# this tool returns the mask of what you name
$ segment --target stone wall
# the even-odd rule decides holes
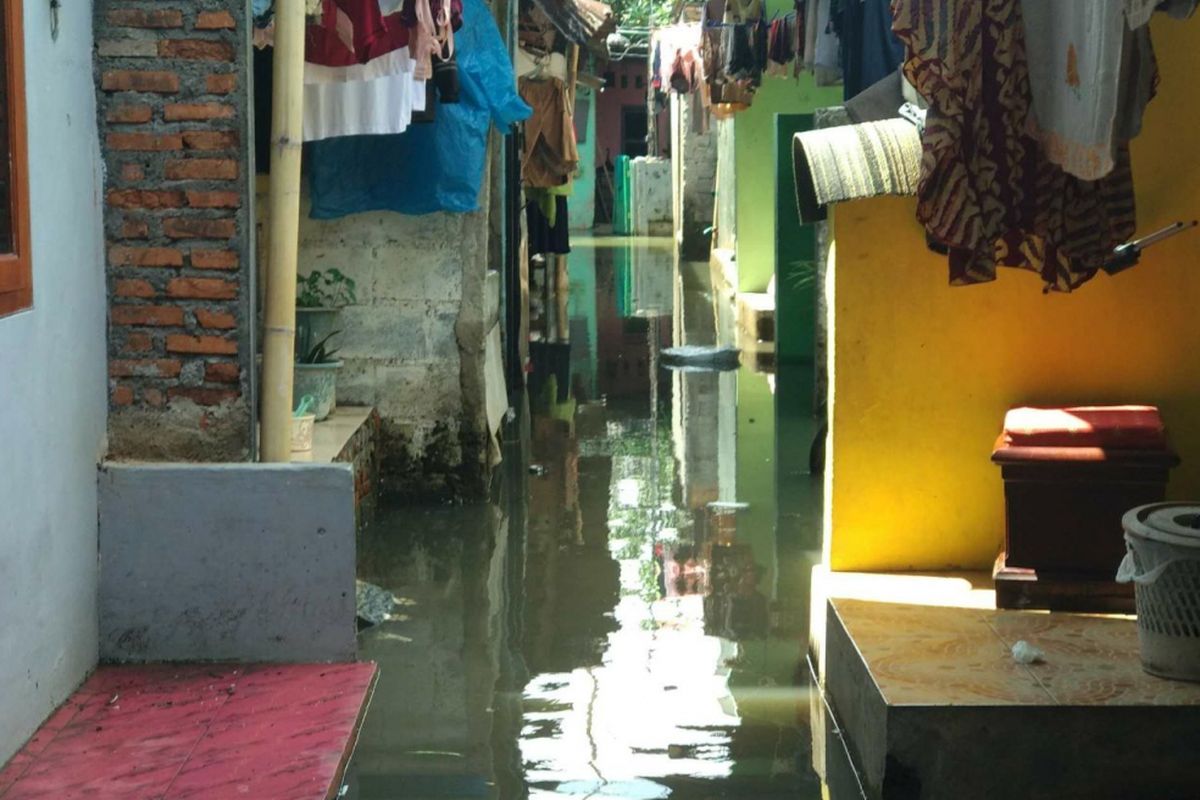
[[[247,5],[219,0],[177,0],[150,4],[129,0],[99,0],[94,8],[101,144],[106,170],[105,218],[109,300],[109,444],[112,457],[176,460],[237,460],[252,457],[252,338],[248,300],[253,296],[249,266],[251,240],[248,153],[249,134]]]
[[[718,137],[714,120],[704,132],[693,130],[696,120],[691,98],[673,95],[673,129],[676,133],[675,160],[679,162],[676,171],[675,229],[682,257],[690,261],[707,261],[712,243],[711,229],[714,224],[714,204],[716,185]]]
[[[337,268],[357,282],[357,303],[342,309],[338,347],[345,364],[338,377],[338,402],[375,407],[380,415],[380,471],[390,490],[422,496],[477,496],[483,493],[488,450],[485,410],[484,341],[497,312],[498,282],[488,280],[488,214],[482,211],[465,214],[438,213],[416,217],[389,212],[362,213],[330,221],[309,219],[305,207],[301,224],[299,273]]]

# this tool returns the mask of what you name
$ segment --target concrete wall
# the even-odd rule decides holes
[[[775,116],[779,113],[808,113],[819,107],[841,104],[842,86],[816,87],[810,73],[804,73],[798,79],[765,76],[762,87],[756,92],[751,108],[736,115],[734,122],[736,129],[735,153],[737,180],[736,193],[738,288],[742,292],[764,292],[775,271],[775,214],[777,191],[794,191],[792,186],[778,187],[776,177]],[[792,3],[775,0],[767,3],[767,14],[790,12]]]
[[[1138,266],[1115,277],[1099,276],[1070,295],[1044,295],[1036,274],[1004,269],[995,283],[968,287],[949,287],[946,259],[927,251],[912,199],[889,198],[838,206],[834,222],[836,256],[832,281],[832,461],[827,473],[831,517],[827,537],[833,570],[989,568],[1000,547],[1004,529],[1002,482],[988,455],[1008,406],[1027,403],[1158,403],[1183,462],[1168,486],[1171,499],[1200,497],[1200,372],[1196,368],[1200,329],[1195,323],[1195,298],[1200,295],[1200,233],[1187,233],[1149,249]],[[1200,118],[1200,89],[1192,78],[1200,67],[1200,28],[1163,18],[1154,20],[1153,34],[1161,72],[1160,92],[1147,109],[1143,133],[1134,141],[1133,157],[1140,235],[1176,220],[1192,218],[1200,202],[1200,162],[1190,156]]]
[[[96,661],[96,510],[95,465],[103,449],[105,410],[105,316],[100,167],[96,132],[90,3],[64,5],[59,39],[51,41],[47,3],[28,3],[24,7],[32,251],[33,309],[0,319],[0,476],[0,653],[0,763],[4,762],[84,677]]]
[[[164,5],[130,0],[98,0],[96,10],[96,59],[105,173],[109,292],[110,456],[117,458],[212,461],[241,460],[254,457],[253,386],[254,341],[250,143],[248,7],[245,2],[186,0]]]
[[[598,93],[584,86],[578,86],[576,105],[576,130],[584,134],[578,144],[579,156],[579,168],[573,182],[573,190],[568,202],[571,230],[587,230],[593,227],[595,218],[596,172],[596,106]]]
[[[107,465],[99,473],[99,618],[101,658],[122,661],[319,661],[352,660],[356,653],[354,476],[350,465]]]
[[[602,74],[609,81],[597,99],[597,147],[595,153],[597,167],[613,160],[622,153],[622,109],[627,106],[646,107],[647,89],[647,65],[645,59],[632,59],[610,62]],[[657,151],[648,155],[665,155],[669,150],[669,115],[665,110],[657,116],[659,140]],[[640,78],[642,87],[637,86]]]
[[[632,160],[630,167],[630,186],[632,197],[634,235],[670,235],[672,227],[672,194],[671,163],[670,159],[638,157]]]
[[[339,346],[345,365],[338,375],[338,401],[346,404],[376,406],[381,418],[381,471],[402,490],[421,495],[480,493],[487,453],[485,411],[484,347],[486,335],[498,318],[499,282],[488,278],[487,212],[439,213],[416,217],[387,212],[357,214],[331,221],[311,220],[302,210],[299,274],[337,267],[357,282],[357,303],[341,311]]]
[[[708,259],[712,239],[711,234],[704,232],[714,225],[714,204],[716,183],[718,135],[714,124],[701,134],[694,130],[695,110],[693,98],[671,93],[672,149],[673,153],[672,176],[674,234],[683,259],[691,261],[704,261]]]

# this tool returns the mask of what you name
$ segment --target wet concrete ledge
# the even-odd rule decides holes
[[[107,661],[231,661],[292,662],[352,660],[355,654],[355,480],[350,464],[105,464],[99,469],[99,599],[100,659]]]

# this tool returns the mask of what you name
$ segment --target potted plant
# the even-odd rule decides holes
[[[301,397],[310,396],[314,399],[311,410],[315,415],[315,421],[323,421],[336,408],[336,375],[343,362],[335,358],[336,349],[329,349],[329,341],[341,331],[332,331],[298,357],[294,369],[294,396]]]
[[[328,338],[335,329],[341,307],[357,302],[355,281],[335,268],[324,271],[314,270],[297,282],[295,351],[298,361],[314,350],[315,344]]]

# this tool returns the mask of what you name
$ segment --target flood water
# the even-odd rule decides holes
[[[706,265],[673,264],[670,241],[575,238],[570,259],[569,344],[538,345],[530,390],[506,443],[492,502],[471,507],[414,508],[384,503],[360,542],[360,577],[394,592],[400,601],[391,619],[360,634],[360,656],[378,662],[381,676],[348,774],[344,796],[361,800],[422,798],[819,798],[824,790],[813,768],[807,648],[812,567],[820,560],[820,478],[807,474],[813,437],[812,368],[803,364],[765,371],[747,357],[736,371],[678,371],[662,368],[658,353],[674,344],[732,344],[728,298],[713,298]]]

